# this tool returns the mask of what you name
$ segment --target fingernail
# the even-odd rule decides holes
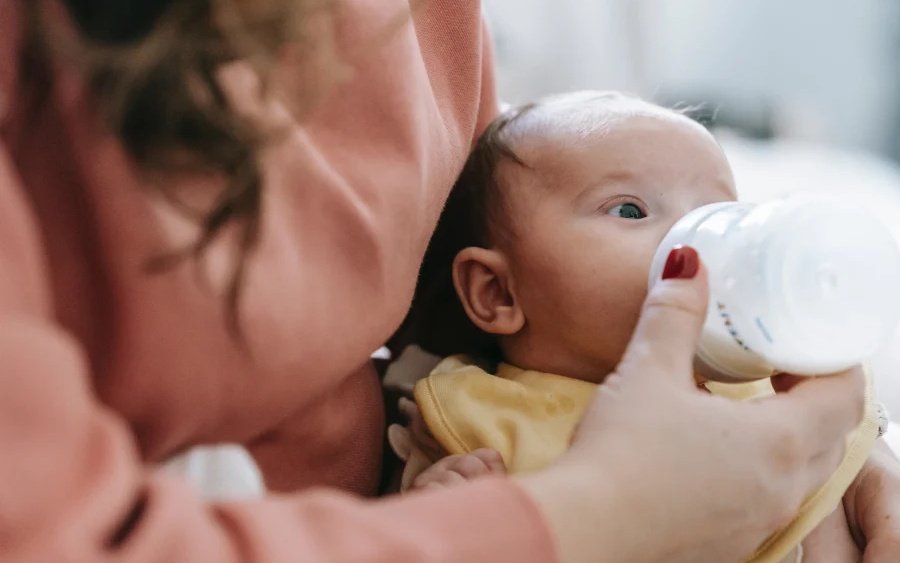
[[[662,280],[675,279],[690,279],[694,278],[699,270],[700,261],[698,254],[694,248],[688,246],[676,245],[670,252],[666,262],[662,276]]]

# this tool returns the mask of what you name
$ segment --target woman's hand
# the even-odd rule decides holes
[[[900,560],[900,462],[884,442],[879,440],[878,444],[864,467],[846,494],[844,502],[848,520],[860,546],[864,548],[864,563],[893,563]]]
[[[860,369],[807,381],[775,397],[749,403],[737,403],[701,392],[695,387],[692,371],[693,354],[704,319],[707,301],[706,274],[691,249],[684,249],[670,279],[658,284],[647,298],[643,314],[622,362],[601,386],[566,455],[548,470],[518,478],[545,516],[557,539],[561,561],[698,562],[735,562],[750,555],[766,537],[792,519],[804,498],[826,481],[842,459],[845,436],[856,427],[863,413],[864,379]]]

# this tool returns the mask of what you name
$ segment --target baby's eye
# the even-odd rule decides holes
[[[645,218],[647,215],[637,204],[631,203],[623,203],[610,208],[607,213],[611,215],[627,219],[634,219],[636,220]]]

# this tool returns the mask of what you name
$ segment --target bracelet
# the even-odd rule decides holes
[[[882,403],[878,403],[875,405],[876,417],[878,423],[877,434],[878,438],[880,438],[888,432],[890,421],[889,413],[887,407]]]

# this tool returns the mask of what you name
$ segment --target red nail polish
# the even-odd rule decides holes
[[[673,279],[691,279],[696,275],[699,270],[700,262],[698,254],[694,248],[687,246],[677,245],[671,251],[667,259],[662,276],[662,280]]]

